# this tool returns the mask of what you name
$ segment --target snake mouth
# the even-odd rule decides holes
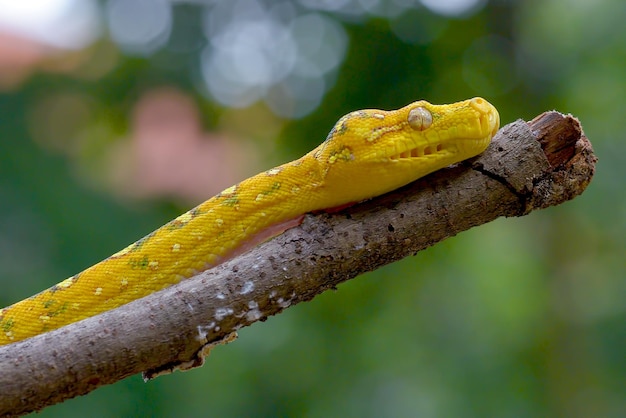
[[[391,155],[389,158],[391,160],[398,160],[422,157],[426,155],[430,155],[444,151],[444,145],[440,143],[435,145],[429,145],[420,147],[416,147],[402,152],[398,154]]]

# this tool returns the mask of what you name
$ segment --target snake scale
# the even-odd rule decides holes
[[[446,105],[434,105],[422,100],[393,111],[363,110],[350,113],[339,119],[322,144],[299,159],[258,174],[227,189],[106,259],[40,293],[0,310],[0,346],[32,337],[115,308],[169,286],[220,263],[297,223],[306,212],[333,208],[364,200],[393,190],[439,169],[477,155],[484,151],[499,127],[498,111],[481,97]]]

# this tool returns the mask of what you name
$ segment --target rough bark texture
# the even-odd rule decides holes
[[[577,119],[557,112],[546,112],[528,123],[519,120],[501,129],[486,152],[479,157],[440,171],[394,192],[334,214],[307,215],[303,224],[231,261],[162,291],[109,312],[21,342],[0,347],[0,415],[17,415],[37,410],[140,372],[149,378],[170,370],[201,365],[204,351],[213,344],[229,339],[238,329],[278,313],[292,305],[307,300],[356,276],[415,253],[448,237],[501,216],[522,216],[533,210],[562,203],[583,192],[593,175],[596,159]]]

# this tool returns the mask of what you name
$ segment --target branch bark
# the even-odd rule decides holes
[[[349,208],[339,213],[307,215],[303,224],[226,263],[169,288],[106,313],[18,343],[0,347],[0,415],[14,416],[37,410],[146,370],[145,377],[151,378],[163,372],[200,366],[208,347],[220,342],[229,341],[237,330],[315,296],[355,276],[408,256],[460,232],[503,216],[522,216],[534,210],[560,204],[582,193],[593,176],[596,158],[577,118],[548,111],[528,123],[519,120],[502,128],[483,155],[437,172],[394,192]]]

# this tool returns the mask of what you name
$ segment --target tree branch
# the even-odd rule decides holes
[[[394,192],[334,214],[307,215],[303,224],[226,263],[162,291],[100,315],[18,343],[0,347],[0,415],[18,415],[37,410],[148,369],[144,376],[151,378],[163,372],[201,365],[207,347],[228,339],[241,328],[280,312],[292,305],[307,300],[360,274],[408,256],[460,232],[503,216],[522,216],[534,210],[562,203],[582,193],[593,176],[596,157],[576,118],[548,111],[528,123],[519,120],[502,128],[483,155],[435,173]]]

